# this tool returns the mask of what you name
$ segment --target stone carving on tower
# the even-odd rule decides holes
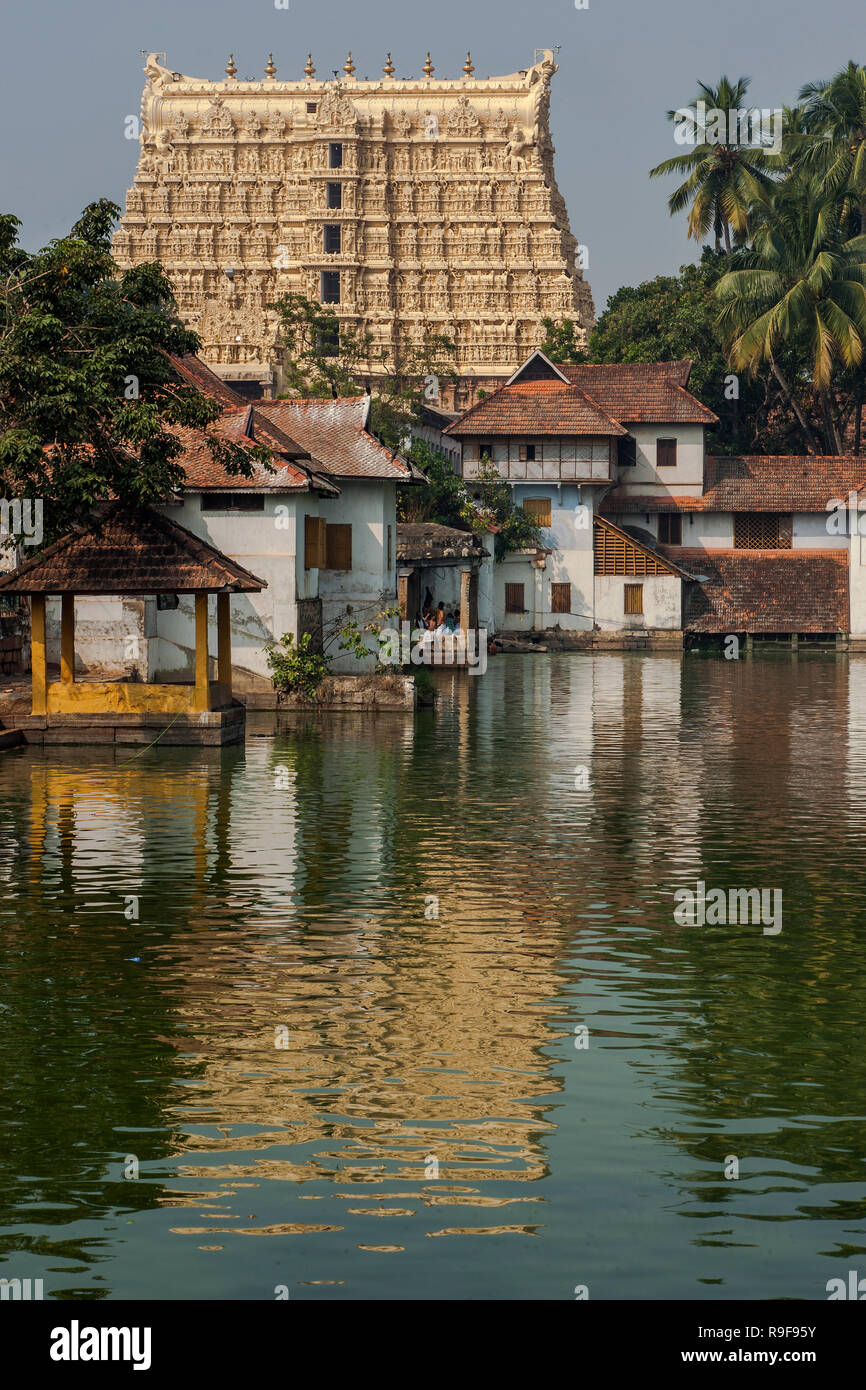
[[[146,58],[140,159],[113,249],[122,268],[158,257],[173,281],[180,315],[202,338],[202,357],[225,379],[271,393],[282,387],[276,313],[267,306],[283,293],[298,292],[330,304],[346,325],[370,334],[376,353],[363,374],[374,384],[385,356],[402,337],[420,341],[426,331],[449,334],[457,345],[458,396],[440,403],[465,406],[477,387],[509,376],[543,339],[542,318],[573,319],[582,342],[594,322],[591,292],[581,273],[565,204],[556,183],[549,125],[550,81],[556,70],[552,50],[542,50],[539,62],[512,75],[477,80],[469,54],[460,79],[435,78],[429,56],[421,79],[397,80],[390,59],[379,80],[357,79],[350,59],[340,80],[317,82],[311,58],[301,81],[278,81],[272,58],[262,81],[238,81],[232,60],[223,82],[208,82],[171,71],[156,53]]]

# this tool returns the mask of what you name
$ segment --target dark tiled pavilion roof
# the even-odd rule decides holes
[[[397,527],[397,559],[400,564],[428,563],[437,560],[455,562],[465,559],[480,558],[485,552],[481,540],[475,533],[435,523],[399,523]]]
[[[207,592],[211,593],[260,592],[267,585],[242,566],[177,523],[148,508],[133,510],[116,503],[92,525],[72,532],[41,551],[37,556],[0,578],[0,592],[97,595]]]

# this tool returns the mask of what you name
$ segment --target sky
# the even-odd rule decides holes
[[[669,217],[666,203],[674,181],[648,179],[649,168],[679,152],[666,111],[692,103],[699,79],[714,86],[721,75],[752,77],[749,105],[774,108],[793,102],[804,82],[830,77],[850,60],[864,61],[855,36],[863,31],[863,0],[831,0],[791,7],[790,0],[594,0],[580,10],[572,0],[292,0],[277,9],[275,0],[30,0],[29,4],[4,0],[0,52],[0,210],[22,218],[21,244],[33,250],[67,231],[85,204],[105,195],[122,206],[136,167],[139,143],[125,138],[125,117],[138,112],[144,79],[141,51],[165,51],[169,66],[191,76],[219,80],[232,50],[240,78],[261,76],[271,50],[281,79],[299,79],[310,50],[320,77],[342,67],[351,48],[359,78],[377,76],[390,49],[398,76],[419,76],[428,48],[438,75],[458,76],[469,48],[479,77],[511,73],[532,63],[535,48],[560,47],[550,109],[558,179],[576,239],[588,248],[587,271],[598,313],[616,288],[674,272],[698,253],[686,235],[686,216]]]

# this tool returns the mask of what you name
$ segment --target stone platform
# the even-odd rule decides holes
[[[245,710],[238,705],[223,710],[172,717],[161,714],[53,714],[46,716],[18,715],[4,717],[0,737],[6,747],[27,744],[54,745],[96,744],[147,745],[157,740],[160,746],[220,746],[242,742],[245,736]]]

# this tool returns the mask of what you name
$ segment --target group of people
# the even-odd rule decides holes
[[[416,627],[421,630],[426,639],[428,633],[433,637],[439,637],[447,635],[453,635],[460,630],[460,617],[457,611],[446,612],[445,605],[441,602],[437,604],[431,598],[416,618]]]

